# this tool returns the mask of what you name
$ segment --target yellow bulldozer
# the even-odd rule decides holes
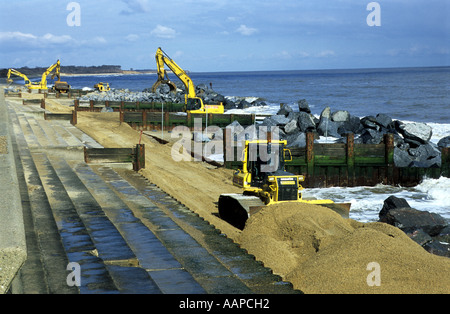
[[[98,83],[94,85],[94,89],[98,90],[96,91],[104,92],[109,91],[111,90],[109,85],[110,84],[105,82],[102,82]]]
[[[218,207],[220,217],[234,226],[242,230],[248,218],[266,206],[287,202],[315,204],[327,207],[338,213],[343,217],[348,218],[350,207],[350,203],[336,203],[331,200],[304,199],[301,192],[303,188],[300,183],[306,179],[303,175],[295,175],[285,171],[285,163],[292,160],[292,155],[289,149],[286,148],[287,141],[277,140],[257,140],[245,141],[245,145],[242,153],[242,168],[235,172],[233,176],[233,185],[243,188],[243,194],[223,194],[219,196]]]

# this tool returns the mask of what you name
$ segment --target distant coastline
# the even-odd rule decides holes
[[[129,75],[134,75],[157,74],[157,70],[124,70],[120,72],[115,72],[95,73],[69,73],[61,72],[61,76],[64,77],[64,76],[68,77],[95,76],[108,76]]]
[[[61,66],[61,76],[81,76],[124,75],[154,74],[158,72],[152,69],[148,69],[136,70],[132,69],[128,70],[122,70],[121,65],[102,65],[100,66]],[[15,68],[18,71],[24,74],[30,78],[41,77],[42,75],[47,69],[46,67],[37,67],[33,68],[25,67]],[[5,68],[0,70],[0,77],[6,77],[9,69]]]

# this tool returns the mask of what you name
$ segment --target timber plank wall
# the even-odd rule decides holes
[[[373,186],[381,183],[387,185],[397,185],[409,187],[419,184],[425,177],[432,178],[438,178],[442,176],[450,177],[450,148],[442,148],[442,166],[438,168],[426,168],[410,167],[402,168],[394,166],[394,143],[392,134],[386,134],[382,144],[354,144],[354,134],[348,134],[346,144],[334,144],[314,143],[314,133],[307,133],[307,147],[290,149],[292,154],[292,162],[286,162],[285,170],[294,174],[306,176],[302,185],[307,188],[335,187]],[[236,146],[232,145],[231,149],[234,149],[231,160],[227,160],[227,154],[223,154],[225,158],[224,167],[231,169],[241,169],[240,153]],[[226,145],[231,146],[224,137],[224,151],[226,151]]]
[[[314,143],[314,133],[307,133],[307,144],[305,148],[299,148],[291,149],[293,160],[286,163],[286,171],[299,175],[304,175],[306,179],[302,185],[307,188],[328,187],[374,186],[378,184],[395,185],[410,187],[418,184],[426,177],[431,178],[450,177],[450,148],[442,148],[441,153],[442,164],[440,168],[396,167],[394,163],[394,144],[392,134],[386,134],[382,144],[354,144],[354,134],[348,134],[346,144],[332,144]],[[128,102],[91,101],[87,104],[81,105],[79,101],[75,98],[72,123],[76,125],[77,119],[76,111],[92,111],[97,112],[106,107],[114,111],[120,112],[120,121],[128,123],[134,128],[140,130],[166,130],[170,131],[177,126],[185,126],[192,130],[198,128],[196,119],[201,119],[201,129],[207,125],[223,128],[237,120],[242,126],[255,124],[255,115],[213,114],[178,114],[183,110],[184,104]],[[237,147],[233,145],[233,157],[230,161],[226,158],[228,154],[224,154],[224,168],[237,169],[241,168],[240,156]],[[223,132],[224,153],[228,144],[226,138],[226,132]],[[45,107],[45,100],[42,100],[41,107]],[[24,101],[24,105],[36,103]],[[72,97],[71,93],[68,95],[60,94],[66,97]],[[8,96],[17,96],[12,94]]]

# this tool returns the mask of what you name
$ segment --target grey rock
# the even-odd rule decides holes
[[[298,104],[299,112],[302,112],[311,113],[311,111],[307,101],[305,100],[307,99],[302,99],[298,101]]]
[[[392,122],[392,118],[385,114],[380,114],[382,113],[378,114],[377,115],[375,118],[376,123],[385,128],[388,128],[389,126]]]
[[[365,129],[361,134],[360,138],[364,144],[380,144],[383,140],[383,133],[381,132],[379,132],[373,129]]]
[[[331,115],[331,120],[335,122],[345,122],[349,120],[350,119],[350,115],[348,111],[342,110],[338,110],[340,111],[333,112]]]
[[[287,140],[287,147],[290,148],[301,147],[305,147],[306,145],[306,134],[302,132],[298,132],[287,136],[286,138]]]
[[[277,113],[277,115],[283,115],[287,117],[289,114],[293,112],[293,110],[289,105],[285,104],[284,104]]]
[[[285,134],[290,134],[294,133],[299,130],[297,120],[295,119],[293,119],[285,125],[284,130],[287,133]]]
[[[297,123],[298,127],[301,132],[305,132],[313,130],[315,130],[316,126],[316,124],[311,114],[309,114],[305,112],[299,112],[298,114]]]
[[[423,144],[427,143],[430,139],[432,135],[432,128],[426,124],[424,123],[418,123],[415,122],[411,123],[403,124],[399,125],[399,132],[403,135],[405,139],[409,139],[415,141],[417,141]]]
[[[447,136],[439,140],[439,142],[437,144],[438,147],[441,148],[450,147],[450,136]]]

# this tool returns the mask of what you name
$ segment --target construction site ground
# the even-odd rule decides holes
[[[216,293],[298,293],[290,283],[284,281],[234,242],[241,232],[223,221],[217,215],[217,200],[221,192],[240,192],[230,184],[232,172],[201,162],[176,162],[170,157],[171,143],[165,145],[119,122],[119,113],[78,113],[78,125],[73,127],[69,121],[44,120],[44,111],[66,113],[72,111],[70,100],[46,99],[46,110],[37,105],[23,105],[20,97],[5,97],[12,130],[11,138],[20,190],[26,239],[27,258],[8,290],[12,293],[185,293],[191,294]],[[83,147],[133,147],[139,142],[146,145],[146,167],[138,172],[133,171],[130,164],[87,164],[84,160]],[[23,97],[38,98],[44,95],[24,93]],[[78,284],[75,277],[77,264],[81,270]]]
[[[45,120],[40,105],[24,105],[19,97],[6,97],[11,131],[11,138],[24,221],[27,258],[9,289],[11,293],[281,293],[450,293],[450,259],[430,254],[398,228],[381,222],[364,223],[344,218],[328,208],[306,204],[281,204],[267,207],[251,217],[242,232],[219,218],[217,207],[218,196],[223,193],[241,193],[240,189],[232,185],[232,171],[199,161],[177,161],[172,156],[173,144],[180,139],[175,133],[150,132],[151,137],[119,121],[119,113],[102,113],[78,112],[78,124],[74,126],[67,121]],[[145,168],[135,172],[130,169],[130,164],[85,164],[83,147],[132,148],[138,143],[145,144]],[[72,112],[72,99],[45,99],[46,111],[65,113]],[[75,278],[71,271],[76,264],[81,266],[80,286],[67,284]],[[381,275],[381,285],[372,284],[372,265],[378,265]],[[1,221],[10,217],[10,211],[0,216],[0,226],[10,226]],[[15,262],[21,251],[16,250],[10,254]],[[43,97],[43,95],[23,93],[22,97]],[[0,242],[8,239],[9,234],[0,234]],[[8,241],[13,248],[19,240]],[[0,157],[8,156],[3,147]]]

